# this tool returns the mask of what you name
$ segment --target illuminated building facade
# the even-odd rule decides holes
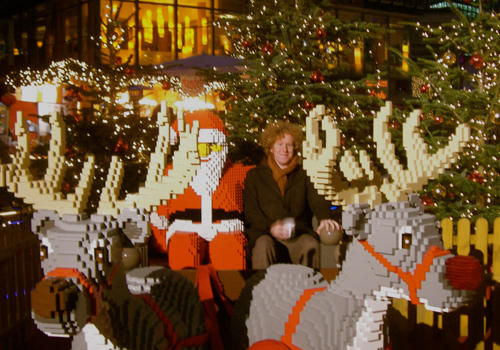
[[[120,55],[123,60],[131,59],[131,65],[142,66],[159,64],[204,53],[211,55],[228,55],[232,49],[223,29],[213,25],[221,16],[245,11],[247,0],[139,0],[123,1],[89,0],[19,0],[14,3],[0,5],[0,76],[2,80],[11,70],[34,69],[44,69],[54,62],[72,58],[97,66],[109,63],[109,45],[119,45]],[[403,52],[405,56],[412,57],[412,29],[399,23],[404,22],[416,22],[428,8],[428,1],[390,0],[349,0],[345,1],[332,1],[331,7],[340,20],[376,22],[393,30],[378,40],[364,43],[350,53],[339,63],[343,69],[342,78],[358,79],[370,73],[384,72],[386,81],[381,83],[380,97],[397,100],[400,95],[411,94],[411,82],[399,68],[406,69],[401,59],[388,51],[389,47],[394,47]],[[111,27],[118,40],[109,43],[107,39]]]
[[[161,0],[139,1],[61,0],[49,0],[32,7],[21,8],[18,12],[0,20],[0,60],[10,66],[38,68],[48,66],[50,62],[71,58],[93,64],[99,64],[102,57],[98,52],[106,47],[103,31],[109,21],[116,28],[122,42],[121,54],[124,58],[132,55],[132,64],[137,65],[148,65],[199,54],[203,51],[208,54],[220,55],[228,45],[221,30],[213,26],[213,22],[225,13],[245,10],[245,0]],[[32,5],[33,1],[24,1]]]

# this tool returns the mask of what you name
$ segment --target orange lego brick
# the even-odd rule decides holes
[[[196,268],[202,264],[203,264],[206,256],[207,241],[200,237],[196,233],[178,232],[171,237],[168,247],[168,257],[169,267],[173,270],[178,270],[188,268]]]
[[[234,232],[218,233],[216,237],[209,243],[209,250],[210,262],[217,270],[224,269],[246,269],[246,252],[245,248],[246,242],[246,238],[241,231],[236,231]]]
[[[227,161],[219,186],[213,196],[213,209],[223,209],[229,212],[237,210],[240,214],[243,210],[243,202],[242,195],[246,173],[254,166],[245,166],[241,164],[231,164]]]

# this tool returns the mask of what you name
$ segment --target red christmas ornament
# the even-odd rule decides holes
[[[74,116],[74,120],[77,122],[81,122],[83,119],[82,115],[78,113],[77,112]]]
[[[477,53],[470,57],[469,63],[474,67],[477,68],[481,68],[481,67],[483,64],[484,61],[483,56]]]
[[[67,146],[65,152],[68,157],[72,158],[76,155],[75,154],[73,150],[70,146]]]
[[[425,120],[425,113],[423,112],[421,112],[419,116],[420,120],[421,121]]]
[[[228,97],[228,94],[225,92],[220,92],[219,94],[219,98],[221,101],[225,101]]]
[[[444,121],[444,117],[443,119],[442,115],[436,115],[433,119],[435,124],[437,125],[441,125]]]
[[[484,183],[484,177],[479,172],[475,171],[474,172],[468,175],[467,177],[468,179],[473,181],[481,185],[485,184]]]
[[[313,102],[305,101],[304,104],[304,108],[309,111],[310,110],[315,106]]]
[[[268,40],[265,45],[262,47],[262,51],[265,53],[272,54],[273,52],[273,48],[271,44],[270,44]]]
[[[421,201],[424,206],[432,206],[434,205],[434,201],[429,196],[425,195],[421,197]]]
[[[132,67],[126,67],[125,70],[125,74],[130,77],[131,75],[132,77],[135,73],[135,69]]]
[[[324,81],[324,77],[321,71],[317,70],[310,75],[310,79],[311,83],[319,83]]]
[[[1,101],[5,106],[9,108],[14,104],[17,102],[17,98],[12,94],[6,94],[1,97]]]
[[[248,49],[252,47],[252,43],[246,40],[243,40],[242,44],[244,48]]]
[[[471,3],[471,0],[464,0],[464,3],[469,4]]]
[[[318,39],[322,39],[325,38],[326,34],[326,30],[325,32],[324,28],[318,28],[316,31],[316,36]]]
[[[162,87],[164,90],[168,90],[167,91],[171,89],[171,85],[170,81],[165,81],[162,83]]]
[[[122,64],[122,58],[119,56],[115,56],[115,65],[119,66],[120,65]]]
[[[114,149],[115,152],[126,152],[128,149],[128,144],[125,140],[120,137],[117,142]]]
[[[396,121],[392,121],[389,123],[389,127],[395,130],[398,130],[399,129],[399,125]]]
[[[420,91],[423,93],[427,93],[429,90],[429,85],[425,84],[421,86],[420,87]]]
[[[65,182],[62,187],[62,190],[65,192],[69,192],[71,191],[71,187],[69,183],[67,182]]]

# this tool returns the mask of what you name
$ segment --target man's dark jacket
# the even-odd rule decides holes
[[[302,166],[298,165],[288,176],[284,196],[281,193],[277,183],[274,179],[272,171],[265,160],[265,162],[250,170],[247,174],[245,181],[243,193],[243,199],[245,222],[245,233],[249,241],[246,249],[251,253],[257,238],[264,234],[270,234],[269,228],[275,221],[290,217],[295,218],[295,232],[292,238],[302,234],[310,234],[319,239],[312,227],[312,219],[314,214],[319,221],[332,218],[330,206],[326,199],[317,192]]]

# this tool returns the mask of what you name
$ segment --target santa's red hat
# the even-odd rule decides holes
[[[218,116],[211,112],[206,110],[198,110],[200,111],[186,112],[184,116],[184,121],[192,127],[193,125],[193,121],[197,120],[199,123],[199,129],[216,129],[222,132],[227,136],[227,132],[222,121]],[[178,120],[176,119],[172,125],[173,129],[177,132],[178,128]]]

